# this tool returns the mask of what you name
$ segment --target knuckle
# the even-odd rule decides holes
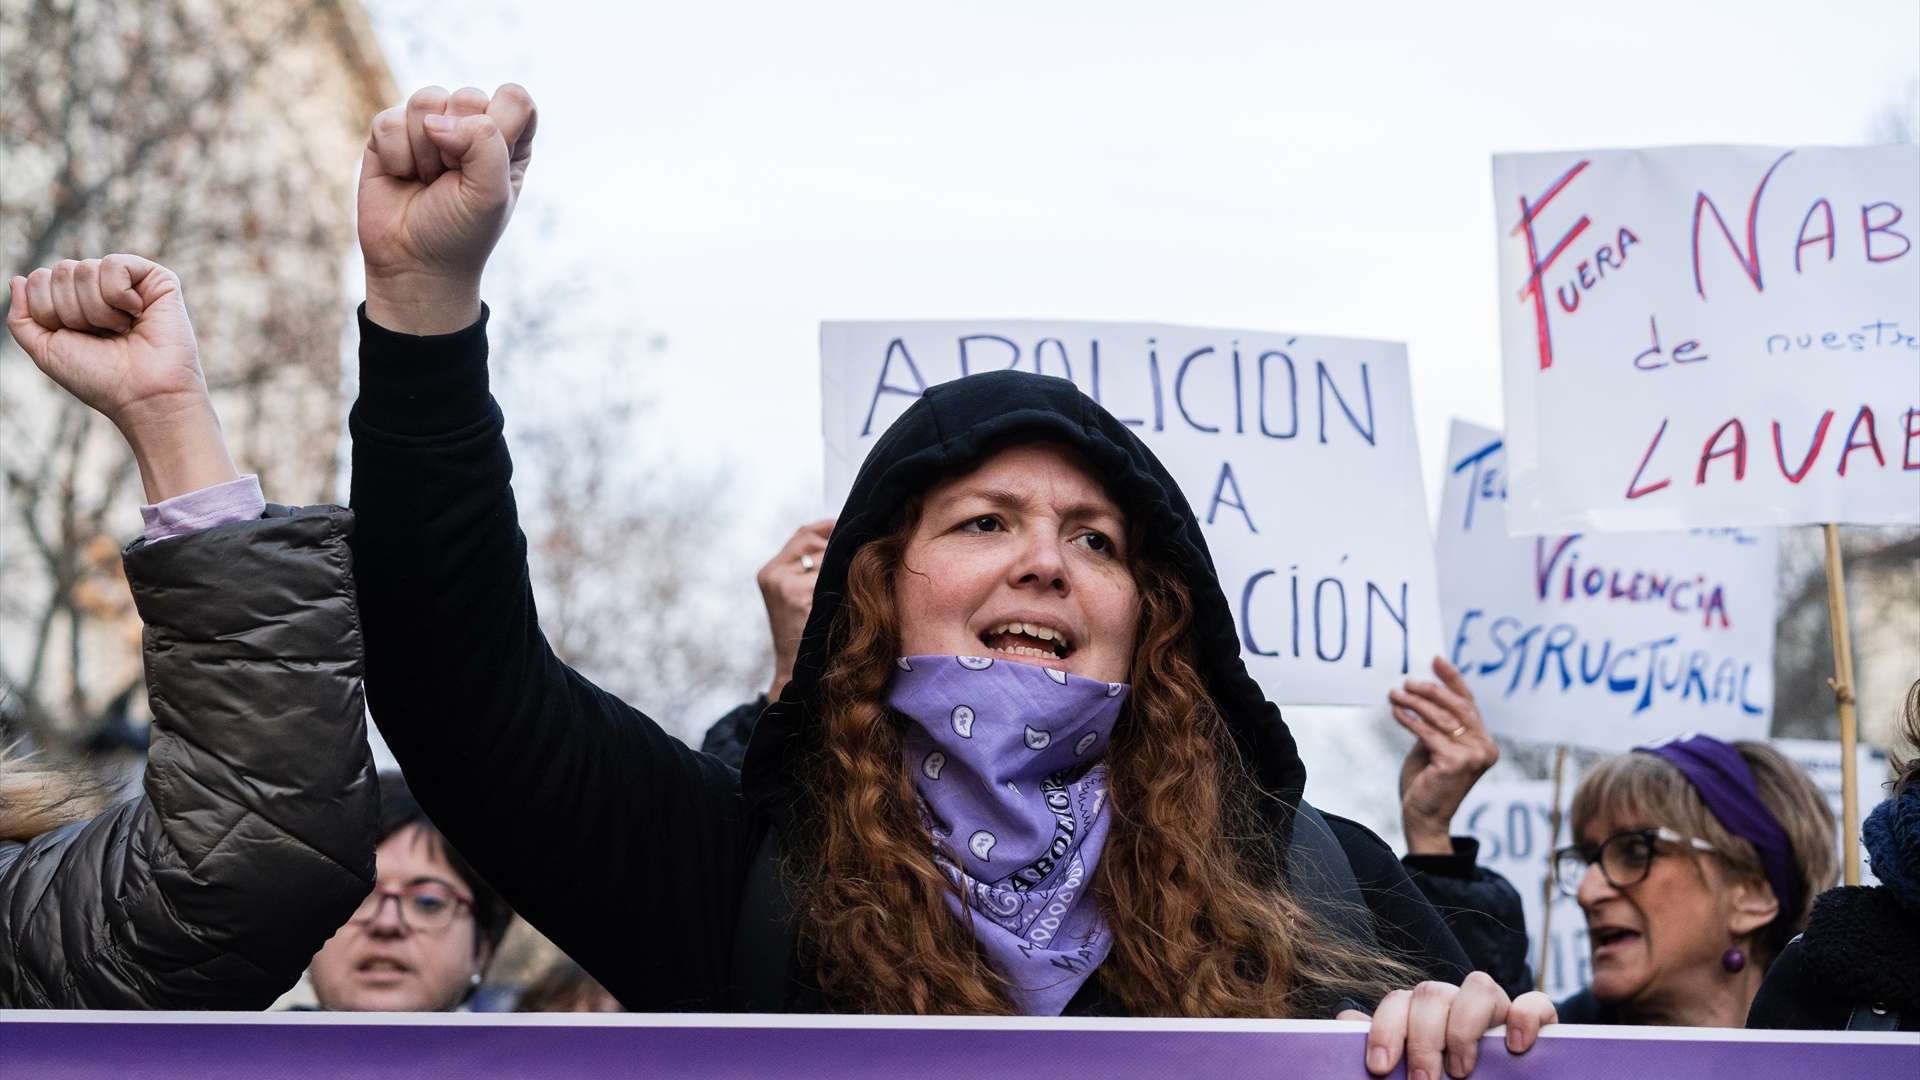
[[[1447,983],[1429,980],[1418,984],[1413,990],[1413,996],[1416,1001],[1433,1001],[1450,999],[1457,992],[1459,988]]]
[[[454,92],[450,97],[450,102],[468,106],[477,105],[483,108],[489,103],[489,96],[482,90],[476,87],[466,86]]]
[[[501,85],[495,92],[493,96],[496,101],[503,100],[514,105],[524,107],[532,107],[532,99],[528,91],[518,83],[509,82]]]
[[[403,110],[397,108],[383,111],[375,116],[373,123],[373,131],[376,137],[387,138],[403,133],[405,128],[405,116]]]
[[[416,90],[408,99],[407,107],[412,110],[425,110],[443,107],[448,99],[448,93],[442,86],[430,85]]]

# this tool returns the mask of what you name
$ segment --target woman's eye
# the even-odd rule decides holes
[[[1099,554],[1108,555],[1115,555],[1115,548],[1112,540],[1103,534],[1096,532],[1088,532],[1076,537],[1073,542],[1077,543],[1091,551]]]
[[[1001,530],[1001,523],[997,517],[989,515],[969,519],[962,527],[963,531],[972,532],[992,532]]]

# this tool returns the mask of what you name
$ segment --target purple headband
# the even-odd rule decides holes
[[[1761,799],[1749,764],[1733,746],[1706,735],[1690,734],[1653,746],[1635,747],[1635,752],[1651,753],[1675,765],[1701,797],[1712,814],[1731,833],[1752,843],[1759,853],[1768,880],[1781,906],[1781,916],[1791,918],[1798,910],[1802,886],[1794,865],[1791,843],[1786,831]]]

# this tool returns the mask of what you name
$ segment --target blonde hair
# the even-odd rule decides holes
[[[1906,742],[1906,756],[1897,750],[1889,756],[1893,775],[1892,792],[1896,797],[1920,782],[1920,680],[1916,680],[1908,689],[1902,720],[1904,738]]]
[[[105,786],[80,767],[51,762],[46,756],[20,753],[17,747],[0,747],[0,842],[24,842],[59,827],[95,816],[108,802]]]
[[[1754,844],[1727,831],[1678,767],[1656,754],[1630,751],[1604,760],[1584,777],[1572,798],[1572,828],[1577,837],[1596,819],[1664,827],[1712,846],[1722,865],[1742,880],[1767,882],[1764,865]],[[1805,924],[1814,896],[1832,884],[1837,870],[1834,818],[1824,796],[1798,766],[1767,743],[1740,741],[1731,744],[1751,769],[1763,804],[1786,832],[1792,851],[1794,869],[1802,886],[1799,897],[1777,897],[1781,911],[1756,937],[1761,960],[1770,961]]]

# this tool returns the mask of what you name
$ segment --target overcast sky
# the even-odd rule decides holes
[[[517,6],[481,0],[450,26],[443,5],[372,0],[400,85],[525,83],[542,111],[522,219],[551,222],[551,237],[516,262],[553,275],[591,267],[595,308],[668,341],[636,374],[665,399],[674,442],[739,460],[745,490],[818,495],[818,322],[830,318],[1026,317],[1151,320],[1392,339],[1409,343],[1421,445],[1433,463],[1452,415],[1500,425],[1490,153],[1697,143],[1860,143],[1920,80],[1920,6],[1909,0],[1813,4],[1625,2],[1568,10],[1535,4],[1216,4],[598,4],[560,0]]]
[[[369,2],[401,86],[524,83],[541,106],[540,129],[521,217],[552,222],[551,237],[514,255],[533,274],[590,268],[595,312],[667,341],[632,373],[671,405],[659,417],[674,444],[734,465],[743,504],[742,579],[791,528],[768,512],[817,508],[820,466],[817,330],[821,319],[1012,317],[1149,320],[1391,339],[1408,343],[1424,473],[1434,485],[1450,416],[1500,425],[1490,153],[1700,143],[1849,144],[1870,141],[1878,116],[1910,104],[1920,80],[1920,6],[1909,0],[1778,3],[1615,2],[1565,8],[1536,4],[812,3],[769,5],[477,1],[458,8],[415,0]]]

